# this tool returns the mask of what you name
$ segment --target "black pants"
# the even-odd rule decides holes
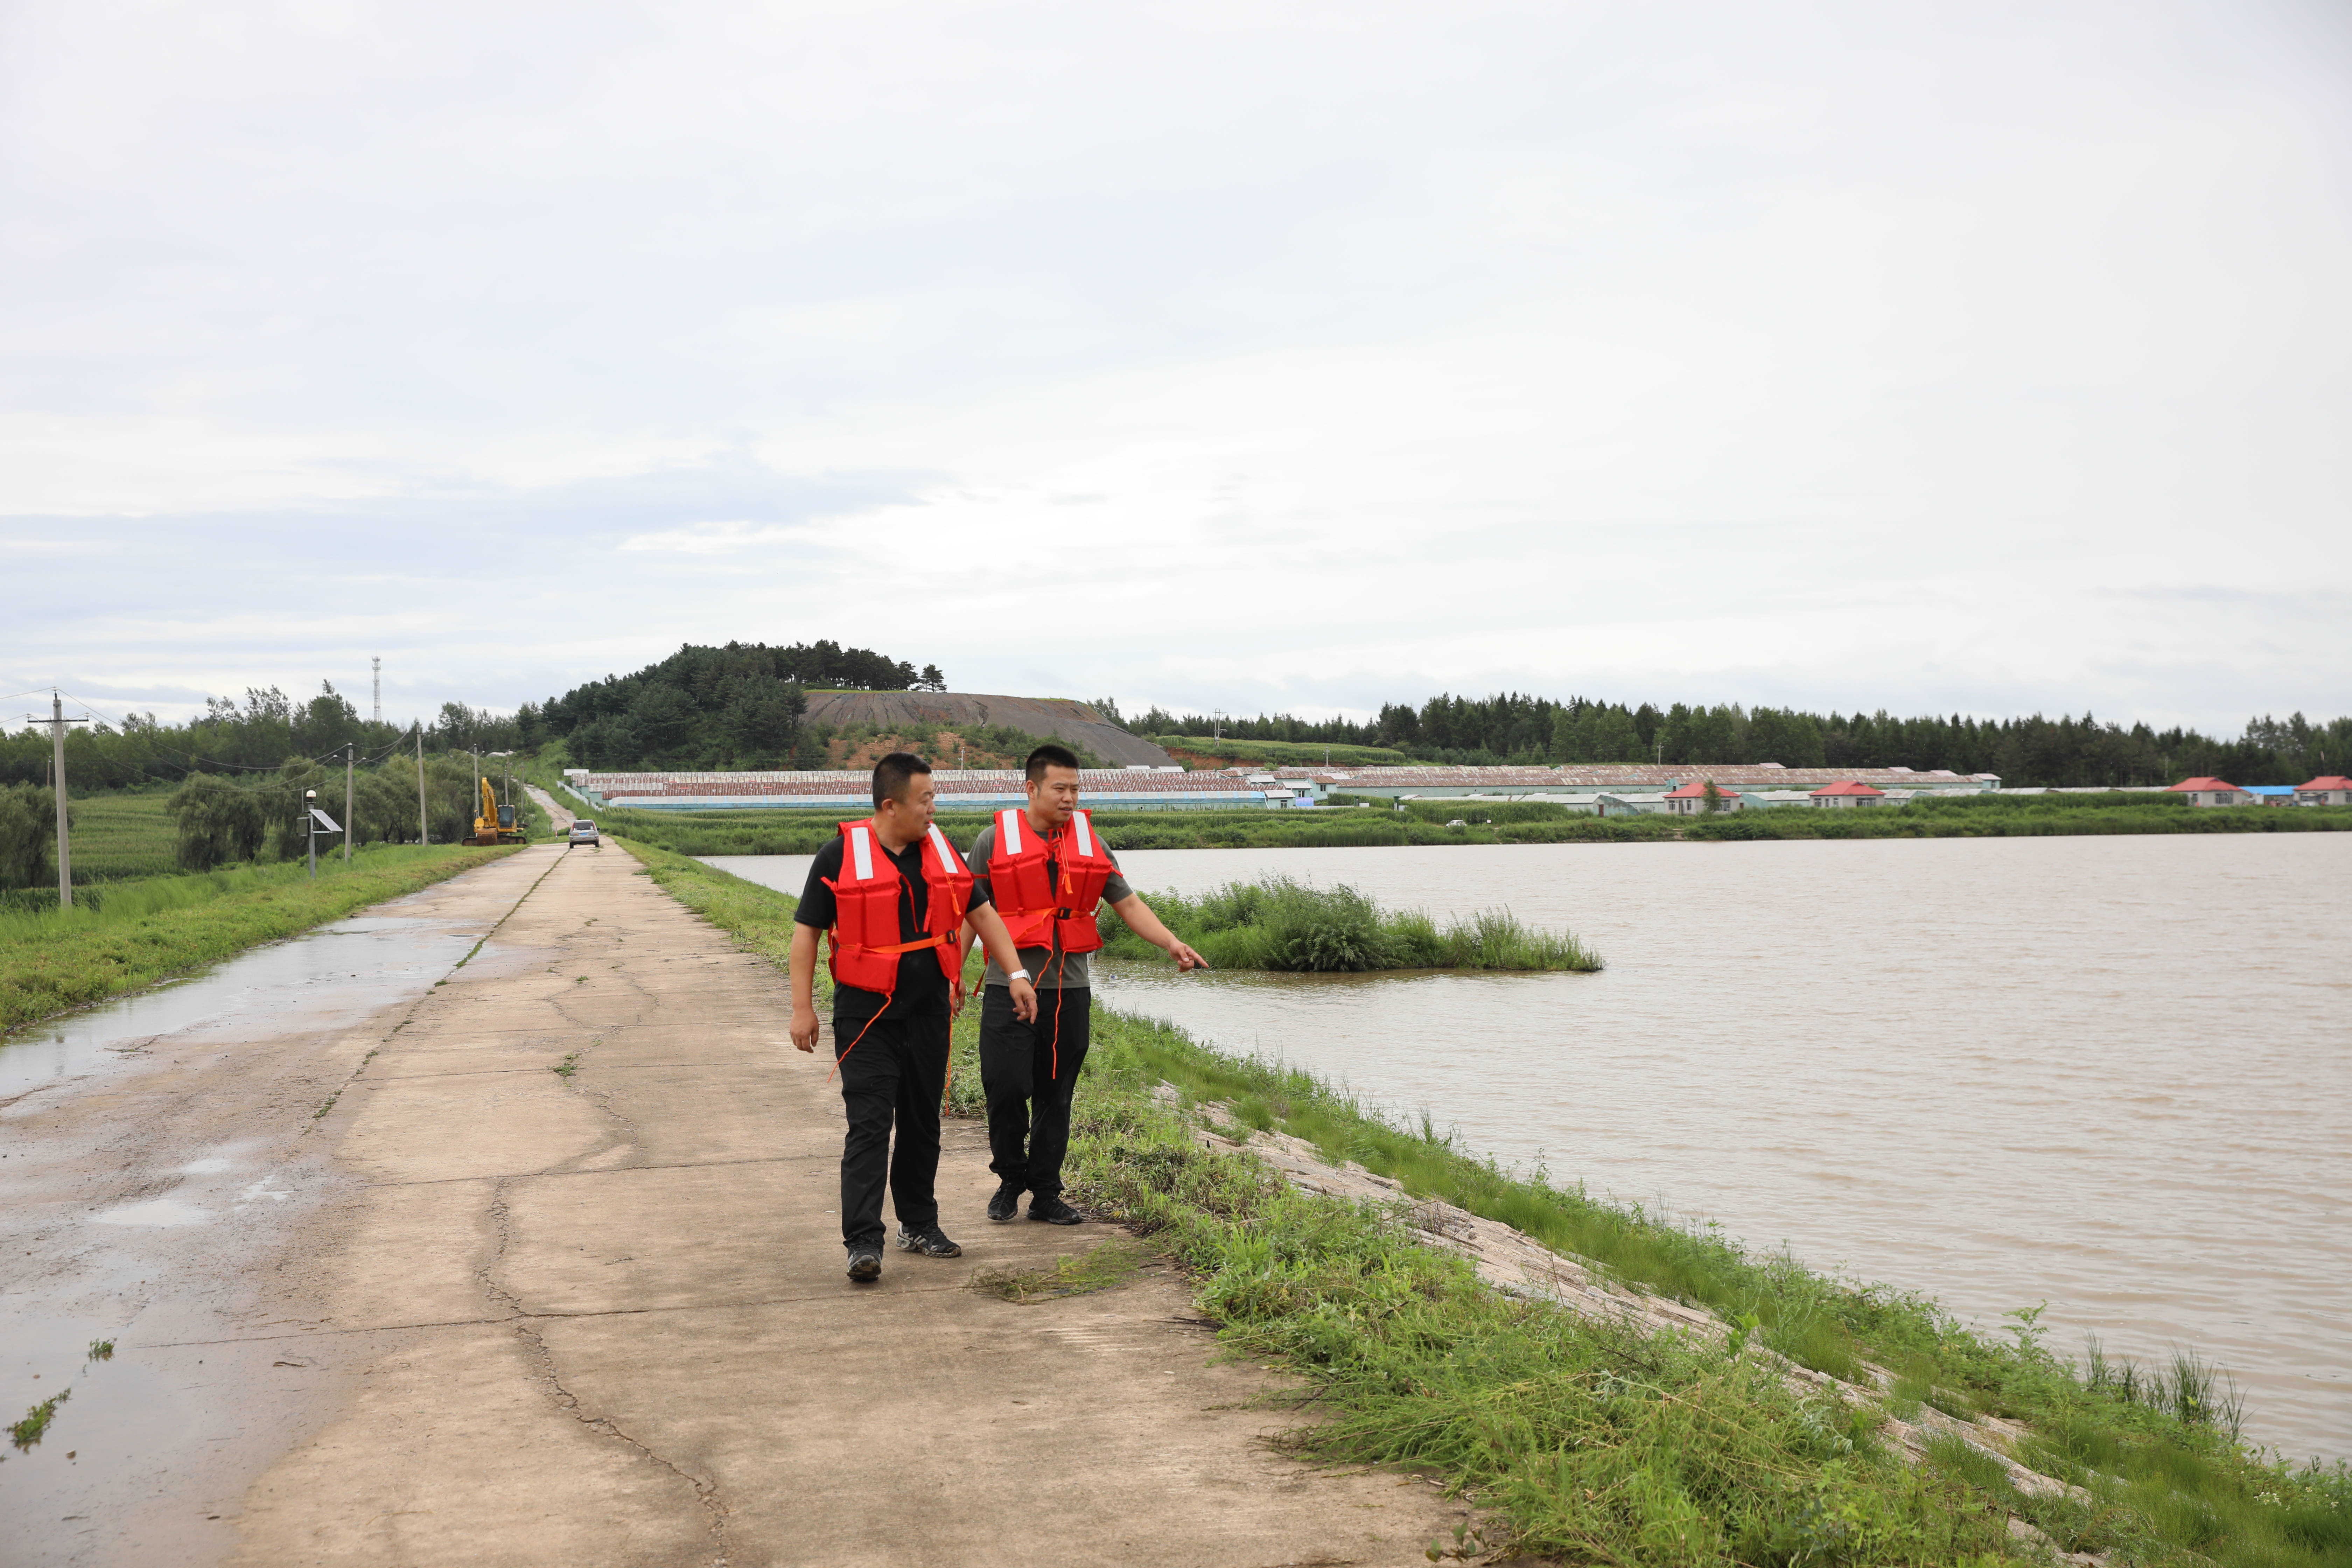
[[[991,1169],[1000,1179],[1044,1197],[1062,1192],[1062,1168],[1067,1151],[1072,1098],[1088,1045],[1090,989],[1039,990],[1036,1022],[1025,1025],[1016,1018],[1009,987],[989,986],[983,998],[979,1048],[992,1152]]]
[[[898,1018],[835,1017],[835,1049],[856,1043],[837,1068],[848,1122],[841,1167],[841,1220],[845,1244],[879,1246],[886,1235],[881,1216],[886,1183],[900,1224],[917,1230],[938,1222],[935,1183],[940,1151],[940,1109],[950,1049],[950,1016],[943,998],[940,1006]]]

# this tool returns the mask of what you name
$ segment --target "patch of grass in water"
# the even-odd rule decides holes
[[[1441,928],[1423,911],[1384,912],[1372,899],[1349,885],[1324,888],[1276,875],[1255,882],[1234,882],[1194,898],[1171,892],[1154,893],[1148,900],[1171,931],[1196,948],[1214,967],[1279,972],[1342,973],[1417,968],[1530,971],[1599,971],[1601,961],[1570,933],[1547,931],[1527,925],[1507,910],[1486,910]],[[1159,955],[1106,908],[1099,919],[1108,951],[1117,956],[1150,959]]]

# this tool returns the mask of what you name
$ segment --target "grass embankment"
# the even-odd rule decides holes
[[[359,852],[351,867],[322,855],[315,882],[301,861],[254,866],[110,887],[93,907],[0,914],[0,1032],[227,958],[245,949],[341,918],[362,907],[404,895],[512,852],[513,848],[372,847]]]
[[[1548,932],[1524,925],[1507,910],[1485,911],[1441,929],[1422,911],[1383,912],[1374,900],[1349,886],[1320,888],[1276,875],[1253,883],[1234,882],[1194,899],[1164,890],[1146,900],[1170,928],[1217,968],[1294,972],[1354,972],[1414,968],[1598,972],[1602,962],[1571,934]],[[1108,953],[1149,960],[1160,955],[1106,907],[1097,917]]]
[[[1484,1542],[1579,1563],[1693,1565],[1978,1564],[2038,1554],[2006,1531],[2011,1515],[2030,1520],[2066,1550],[2107,1552],[2115,1563],[2220,1564],[2226,1568],[2352,1568],[2352,1473],[2263,1461],[2236,1444],[2231,1406],[2196,1363],[2156,1378],[2098,1363],[2079,1371],[2050,1353],[2027,1310],[2007,1342],[1968,1331],[1926,1299],[1832,1280],[1770,1256],[1479,1160],[1429,1126],[1400,1127],[1306,1074],[1210,1050],[1173,1027],[1097,1006],[1068,1169],[1073,1198],[1146,1236],[1191,1270],[1197,1301],[1234,1349],[1307,1377],[1325,1419],[1286,1437],[1303,1457],[1342,1463],[1404,1461],[1471,1496],[1489,1520]],[[1726,1341],[1641,1331],[1492,1292],[1392,1213],[1297,1192],[1253,1161],[1201,1146],[1188,1108],[1153,1096],[1171,1083],[1186,1103],[1223,1102],[1250,1125],[1308,1139],[1330,1160],[1354,1159],[1421,1197],[1439,1197],[1587,1259],[1625,1283],[1709,1308],[1735,1329]],[[1889,1409],[2009,1415],[2032,1427],[2017,1458],[2084,1489],[2081,1499],[2020,1497],[1992,1460],[1957,1444],[1937,1444],[1925,1468],[1906,1466],[1884,1442],[1875,1408],[1793,1391],[1766,1351],[1843,1377],[1890,1372]],[[660,849],[630,845],[660,883],[750,947],[782,962],[794,900]],[[954,1109],[978,1111],[975,1008],[955,1028]],[[1049,1295],[1097,1283],[1074,1266],[1013,1293]]]

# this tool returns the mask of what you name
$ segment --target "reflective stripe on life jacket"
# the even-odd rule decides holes
[[[951,981],[959,976],[961,957],[952,940],[964,919],[973,882],[971,874],[946,836],[934,825],[926,835],[931,853],[920,858],[928,896],[921,940],[901,941],[900,900],[907,896],[898,866],[877,844],[873,821],[839,825],[845,843],[841,879],[826,883],[835,897],[835,921],[831,931],[830,969],[835,983],[890,995],[895,990],[901,953],[932,947],[941,970]]]
[[[1089,814],[1080,809],[1063,829],[1041,836],[1027,821],[1024,811],[1014,807],[996,814],[996,833],[988,865],[992,897],[1017,947],[1054,947],[1069,955],[1089,952],[1103,947],[1095,910],[1115,865],[1091,828]]]

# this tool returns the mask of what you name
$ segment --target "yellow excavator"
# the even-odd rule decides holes
[[[499,805],[491,778],[485,776],[479,780],[479,808],[466,843],[475,846],[525,843],[527,837],[516,807],[511,805]]]

